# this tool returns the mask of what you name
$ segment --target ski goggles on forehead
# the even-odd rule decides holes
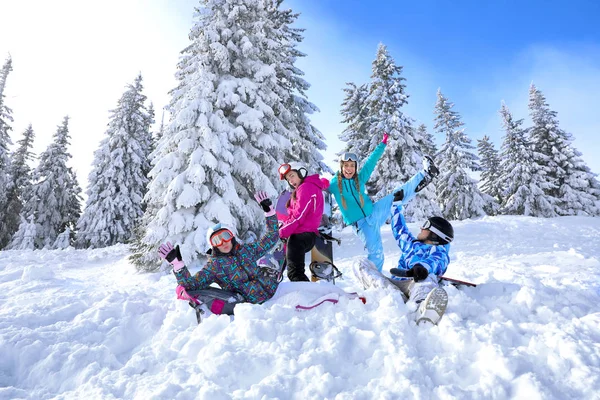
[[[440,237],[442,239],[448,242],[449,243],[454,239],[450,237],[443,233],[438,229],[434,226],[432,225],[430,220],[426,220],[421,227],[421,229],[428,230],[434,233]]]
[[[358,156],[354,153],[348,152],[344,152],[340,157],[340,161],[344,162],[349,161],[359,162],[358,161]]]
[[[290,164],[287,163],[283,163],[285,164],[280,165],[278,169],[279,177],[280,175],[280,180],[283,180],[286,174],[291,171],[292,168]]]
[[[213,234],[210,238],[210,240],[211,246],[216,247],[220,246],[224,243],[226,242],[230,242],[233,238],[233,234],[230,230],[226,229],[221,229]]]

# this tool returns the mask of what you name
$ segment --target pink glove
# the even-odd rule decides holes
[[[272,205],[272,203],[267,193],[263,191],[258,191],[254,196],[256,200],[262,208],[265,213],[265,216],[268,217],[275,215],[276,212]]]
[[[382,142],[383,143],[387,145],[388,140],[389,136],[388,134],[384,132]]]
[[[174,249],[170,241],[165,244],[161,244],[158,251],[160,258],[165,260],[173,266],[173,270],[176,272],[183,268],[185,264],[182,260],[182,258],[178,244]]]

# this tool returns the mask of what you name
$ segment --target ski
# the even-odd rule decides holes
[[[445,281],[452,285],[457,286],[463,285],[464,286],[472,287],[476,287],[477,285],[473,283],[452,278],[451,278],[444,276],[440,276],[439,279],[443,281]]]

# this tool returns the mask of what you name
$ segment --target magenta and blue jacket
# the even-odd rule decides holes
[[[240,293],[247,302],[256,304],[264,302],[273,296],[278,286],[277,277],[263,276],[256,262],[267,253],[279,240],[277,225],[277,217],[274,215],[266,218],[267,230],[266,234],[257,241],[249,244],[237,244],[229,254],[210,255],[204,268],[192,276],[186,266],[174,273],[176,277],[178,284],[183,286],[186,290],[195,290],[207,288],[211,283],[216,283],[223,289]]]

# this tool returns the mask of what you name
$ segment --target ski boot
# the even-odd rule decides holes
[[[443,288],[436,288],[430,292],[424,300],[420,302],[419,306],[416,312],[416,320],[417,326],[426,321],[436,326],[444,314],[447,307],[448,300],[448,296],[446,292]]]
[[[423,169],[426,173],[423,179],[417,186],[414,192],[419,192],[424,188],[439,174],[439,170],[434,163],[433,158],[424,154],[422,164],[423,162]]]

